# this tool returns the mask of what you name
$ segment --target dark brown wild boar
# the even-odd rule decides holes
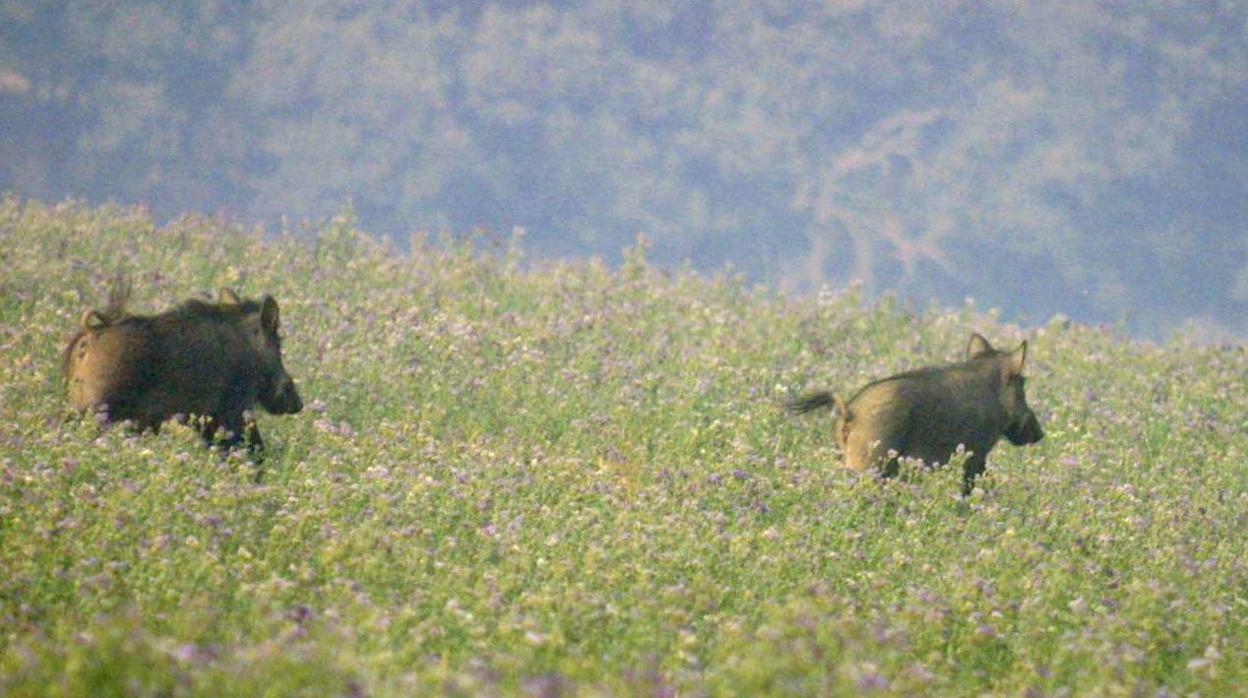
[[[222,289],[217,304],[192,299],[160,314],[149,316],[127,314],[125,307],[130,295],[129,283],[119,280],[112,288],[106,308],[85,311],[78,329],[65,348],[62,356],[69,401],[74,410],[100,412],[105,422],[131,421],[138,429],[158,431],[162,422],[174,417],[193,417],[205,443],[232,447],[244,442],[254,455],[264,448],[254,420],[245,419],[245,412],[258,403],[272,414],[293,414],[303,409],[300,395],[282,363],[278,305],[270,295],[257,300],[242,300],[229,289]]]
[[[927,464],[946,464],[961,444],[969,454],[964,466],[963,493],[969,493],[977,476],[984,471],[988,454],[1002,435],[1016,445],[1032,444],[1044,438],[1041,426],[1025,399],[1023,370],[1026,354],[1026,341],[1012,352],[997,351],[980,334],[972,334],[965,361],[945,366],[923,368],[871,382],[847,402],[826,391],[809,394],[791,403],[790,409],[801,414],[823,407],[836,407],[835,433],[848,467],[859,470],[877,468],[888,478],[898,472],[898,457],[918,458]]]

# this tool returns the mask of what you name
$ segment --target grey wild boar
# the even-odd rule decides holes
[[[295,414],[303,408],[295,383],[283,368],[278,303],[269,295],[258,301],[241,299],[232,291],[223,288],[216,304],[192,299],[155,316],[133,315],[125,311],[131,284],[119,279],[111,289],[106,307],[84,311],[77,330],[63,350],[62,364],[70,406],[81,412],[98,412],[105,423],[129,421],[138,429],[158,431],[165,419],[193,417],[204,442],[230,448],[244,443],[255,457],[264,447],[255,421],[244,417],[256,403],[272,414]]]
[[[1026,403],[1023,372],[1027,346],[1025,341],[1013,351],[998,351],[980,334],[972,334],[964,361],[946,366],[921,368],[871,382],[846,402],[829,391],[810,393],[789,404],[799,414],[830,406],[836,410],[835,435],[848,467],[858,470],[877,469],[888,478],[897,474],[899,457],[917,458],[930,465],[947,463],[961,445],[969,454],[964,464],[963,493],[969,493],[977,476],[984,471],[987,455],[1003,435],[1015,445],[1033,444],[1044,437],[1037,417]]]

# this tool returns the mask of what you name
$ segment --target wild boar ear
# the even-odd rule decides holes
[[[966,359],[972,359],[987,354],[992,353],[994,350],[990,343],[981,335],[973,332],[966,353]]]
[[[218,304],[224,307],[236,307],[241,305],[241,300],[233,290],[226,287],[221,287],[218,291]]]
[[[80,317],[80,324],[83,329],[88,330],[98,330],[108,324],[106,319],[97,309],[91,309],[84,312]]]
[[[261,323],[263,328],[271,332],[275,332],[279,329],[280,320],[278,304],[271,295],[265,295],[262,302],[261,315]]]
[[[1027,342],[1023,341],[1018,347],[1007,355],[1006,360],[1006,368],[1007,372],[1010,376],[1021,375],[1025,363],[1027,346]]]

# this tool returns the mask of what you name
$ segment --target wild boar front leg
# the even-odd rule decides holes
[[[962,493],[964,496],[969,495],[973,489],[976,478],[986,470],[986,455],[982,455],[978,453],[973,453],[965,460]]]
[[[248,416],[244,418],[245,424],[245,439],[249,453],[254,457],[258,457],[265,449],[265,445],[260,433],[255,417]]]
[[[215,446],[227,451],[240,445],[244,440],[244,425],[241,417],[235,418],[230,415],[217,416],[202,416],[196,419],[196,426],[206,446],[211,447]]]

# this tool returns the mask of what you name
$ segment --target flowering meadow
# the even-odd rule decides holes
[[[1248,693],[1248,360],[1243,347],[1145,343],[1059,318],[1025,331],[976,308],[915,310],[895,301],[864,302],[852,289],[790,298],[725,274],[711,278],[648,265],[640,242],[620,264],[527,260],[521,240],[413,238],[403,249],[356,231],[348,214],[298,234],[255,231],[193,215],[159,228],[143,210],[0,199],[0,695],[31,695],[815,695],[1222,696]],[[102,303],[112,274],[134,278],[133,312],[155,312],[228,285],[248,297],[272,293],[281,304],[285,363],[306,401],[301,415],[258,417],[269,448],[259,483],[245,454],[206,450],[192,430],[172,423],[158,435],[138,435],[67,414],[58,355],[84,309]],[[972,496],[961,498],[957,467],[880,482],[842,468],[829,413],[795,417],[783,405],[805,389],[830,388],[846,395],[874,377],[959,358],[973,330],[1006,349],[1028,339],[1028,401],[1042,419],[1046,440],[1022,449],[1000,444]]]

